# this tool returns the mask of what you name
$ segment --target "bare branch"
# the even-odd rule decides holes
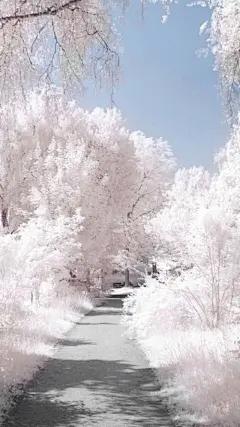
[[[0,17],[0,22],[3,26],[5,22],[15,21],[26,20],[35,18],[39,17],[50,16],[54,16],[63,11],[67,9],[69,9],[72,11],[76,10],[78,5],[81,1],[82,0],[69,0],[69,1],[59,6],[55,6],[55,5],[48,7],[45,9],[38,8],[41,10],[35,12],[25,13],[20,13],[19,9],[17,9],[15,13],[11,15],[8,15]],[[24,1],[24,4],[26,4],[26,1]]]
[[[59,1],[51,0],[20,0],[16,1],[10,0],[9,3],[0,2],[0,89],[1,97],[15,95],[20,89],[25,90],[41,86],[43,82],[60,82],[64,88],[71,92],[82,91],[86,80],[94,80],[97,84],[103,81],[110,83],[111,95],[118,80],[117,76],[120,63],[120,59],[116,48],[117,44],[117,37],[112,25],[112,18],[109,11],[105,9],[101,3],[89,2],[85,0],[64,0]]]

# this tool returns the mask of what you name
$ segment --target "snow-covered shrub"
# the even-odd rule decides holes
[[[184,310],[184,301],[179,293],[172,290],[152,279],[149,279],[146,287],[140,289],[126,299],[124,305],[125,315],[123,321],[127,328],[128,337],[136,338],[143,349],[152,367],[156,369],[162,388],[159,398],[167,398],[170,407],[176,421],[185,426],[195,424],[205,425],[238,426],[240,421],[240,413],[239,409],[240,399],[240,376],[239,349],[240,331],[238,326],[234,326],[218,329],[203,328],[183,318]]]

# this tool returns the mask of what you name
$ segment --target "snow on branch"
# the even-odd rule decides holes
[[[108,82],[112,88],[117,83],[119,62],[118,43],[118,37],[112,21],[110,9],[106,9],[99,0],[71,0],[57,2],[53,0],[39,1],[20,0],[16,1],[0,1],[0,85],[2,97],[18,93],[27,89],[38,86],[44,83],[54,83],[59,80],[63,87],[75,91],[83,91],[85,80],[93,79],[97,83]]]

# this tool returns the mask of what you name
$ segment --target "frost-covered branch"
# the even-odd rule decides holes
[[[58,81],[66,88],[74,91],[83,89],[85,80],[93,79],[98,83],[108,81],[112,87],[116,84],[118,77],[119,58],[118,49],[118,39],[113,25],[110,11],[105,8],[101,1],[95,0],[68,0],[57,2],[53,0],[31,1],[0,1],[0,85],[2,98],[6,92],[9,99],[9,95],[24,92],[31,87],[35,87],[44,83],[52,83]]]

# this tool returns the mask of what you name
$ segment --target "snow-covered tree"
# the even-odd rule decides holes
[[[176,278],[170,277],[167,281],[168,285],[174,289],[172,296],[183,298],[184,316],[199,324],[212,328],[238,321],[239,316],[240,280],[240,255],[239,246],[240,242],[239,213],[239,184],[240,180],[239,165],[239,126],[234,126],[230,140],[222,151],[221,150],[216,159],[219,167],[219,172],[211,177],[203,168],[194,168],[178,171],[176,175],[175,182],[169,193],[169,203],[152,221],[158,243],[158,258],[177,266],[182,274]]]
[[[87,273],[86,282],[91,274],[91,270],[100,271],[103,275],[108,272],[117,254],[121,253],[129,265],[141,261],[151,255],[153,248],[144,228],[147,218],[156,213],[162,206],[166,196],[165,194],[171,179],[174,166],[173,156],[167,142],[150,140],[140,133],[130,134],[124,126],[124,122],[119,112],[114,109],[105,111],[97,109],[90,113],[84,114],[85,125],[81,145],[77,139],[74,152],[73,139],[71,139],[71,144],[66,145],[64,153],[58,152],[57,162],[58,166],[62,165],[61,178],[65,185],[68,181],[69,188],[68,192],[69,198],[64,197],[64,203],[67,208],[72,207],[71,197],[75,198],[81,207],[84,218],[84,226],[80,237],[82,245],[83,263],[86,274],[78,272],[83,278]],[[79,190],[77,196],[71,188],[76,189],[77,182]],[[54,182],[49,176],[45,182]],[[47,194],[56,194],[51,189]],[[62,202],[57,201],[58,209]],[[80,167],[79,160],[81,156],[82,162]],[[57,185],[58,193],[61,186]],[[73,160],[69,162],[69,156]]]
[[[184,246],[189,241],[193,242],[194,230],[193,223],[199,210],[207,204],[208,193],[211,180],[210,174],[201,167],[191,167],[193,168],[179,170],[176,172],[173,186],[169,189],[167,205],[151,222],[150,231],[155,233],[159,253],[162,253],[162,257],[170,255],[172,259],[177,259],[177,263],[186,262],[191,264],[191,260],[186,258],[187,250]]]
[[[121,114],[116,109],[85,111],[64,96],[62,90],[46,87],[40,91],[28,94],[24,103],[20,99],[3,106],[1,137],[2,145],[2,166],[1,187],[2,227],[11,232],[16,231],[20,224],[30,220],[35,210],[42,207],[46,213],[46,220],[56,220],[59,215],[71,219],[80,208],[83,219],[83,227],[75,233],[76,242],[81,244],[81,259],[77,267],[69,264],[68,269],[75,267],[78,276],[89,286],[95,273],[103,279],[104,275],[112,269],[114,263],[120,253],[124,267],[134,266],[137,262],[146,261],[153,253],[153,242],[144,230],[148,219],[157,213],[165,203],[167,190],[173,176],[174,162],[170,146],[164,141],[147,138],[140,132],[130,133],[126,128]],[[9,141],[6,153],[4,153],[5,140]]]
[[[150,218],[154,217],[163,207],[167,198],[167,191],[172,181],[175,168],[175,161],[171,149],[167,142],[160,139],[147,138],[142,132],[133,132],[130,136],[131,141],[133,141],[136,152],[136,167],[134,171],[134,178],[132,181],[132,186],[128,186],[128,206],[127,213],[122,217],[122,221],[125,239],[125,246],[122,255],[122,261],[126,269],[126,284],[129,280],[129,274],[128,270],[138,263],[142,262],[146,264],[154,255],[154,240],[153,236],[147,235],[146,226]]]
[[[19,98],[2,105],[0,117],[1,128],[0,133],[0,153],[1,157],[0,180],[1,220],[3,228],[7,228],[11,233],[20,224],[24,217],[28,216],[28,209],[32,210],[28,198],[31,187],[35,185],[39,181],[41,173],[41,168],[46,157],[48,149],[55,137],[64,144],[64,139],[61,135],[61,127],[64,120],[64,110],[68,118],[74,113],[72,104],[68,102],[62,95],[62,90],[44,89],[39,92],[34,92],[27,95],[25,101]],[[61,104],[61,110],[58,115],[53,114],[58,105],[58,111]],[[71,125],[68,120],[68,124],[69,130]],[[51,116],[51,127],[49,124]]]
[[[207,37],[207,46],[213,54],[215,58],[215,67],[219,72],[221,89],[225,99],[231,119],[237,120],[240,104],[240,93],[239,89],[240,85],[240,29],[239,25],[240,19],[240,4],[238,0],[197,0],[195,1],[188,1],[187,5],[192,6],[209,7],[209,20],[203,23],[200,29],[200,33],[205,33]],[[176,0],[158,0],[163,4],[166,13],[165,18],[169,15],[171,4],[179,2]]]

